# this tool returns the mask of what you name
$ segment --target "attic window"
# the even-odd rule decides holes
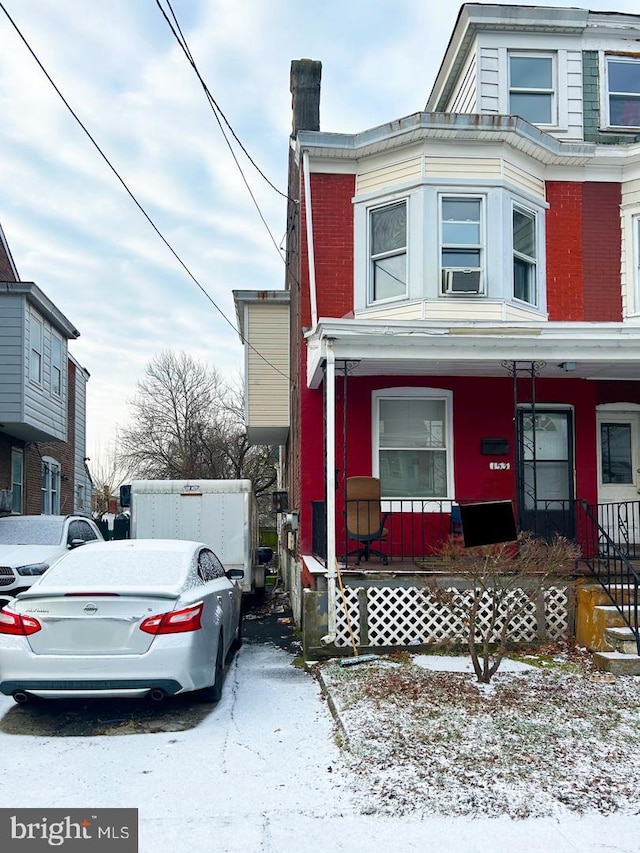
[[[535,125],[551,125],[556,124],[554,54],[509,53],[509,114],[519,116]]]
[[[640,127],[640,58],[610,57],[607,60],[607,75],[609,122],[609,126],[620,127]]]

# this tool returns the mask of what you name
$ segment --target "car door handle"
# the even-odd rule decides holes
[[[223,599],[222,595],[217,595],[217,599],[220,605],[224,604],[223,603]]]

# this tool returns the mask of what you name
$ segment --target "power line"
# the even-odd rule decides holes
[[[279,246],[272,233],[261,210],[222,125],[221,115],[234,137],[250,161],[269,184],[273,188],[279,193],[283,195],[266,177],[259,169],[246,150],[227,121],[212,95],[200,73],[194,60],[182,31],[177,32],[158,0],[155,1],[172,33],[185,54],[189,63],[196,74],[204,90],[221,132],[259,216],[268,233],[271,240],[278,254],[282,258]],[[169,6],[179,31],[179,25],[169,2]]]
[[[205,289],[167,239],[139,201],[98,143],[64,96],[5,7],[4,3],[0,1],[0,8],[51,85],[66,107],[133,202],[159,237],[188,275],[225,321],[239,336],[243,343],[247,345],[262,360],[290,382],[290,378],[264,356],[247,340]]]

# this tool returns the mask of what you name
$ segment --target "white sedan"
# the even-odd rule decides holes
[[[49,698],[150,696],[155,699],[188,691],[198,691],[198,698],[212,702],[220,700],[226,659],[241,641],[241,570],[226,571],[214,553],[204,544],[178,540],[122,540],[71,551],[61,558],[27,590],[0,611],[0,691],[23,703],[33,696]]]

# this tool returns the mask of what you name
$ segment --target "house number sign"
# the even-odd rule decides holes
[[[490,462],[489,465],[490,470],[511,470],[511,462]]]

